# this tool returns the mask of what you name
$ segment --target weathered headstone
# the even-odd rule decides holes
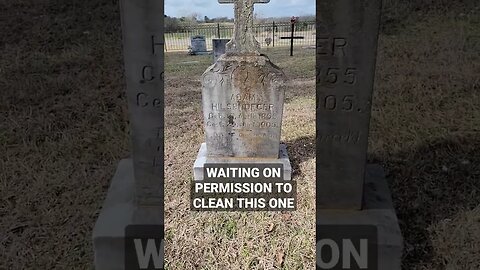
[[[205,36],[197,35],[191,37],[191,53],[195,55],[204,54],[208,54]]]
[[[212,39],[213,51],[213,58],[214,58],[213,62],[216,62],[221,55],[225,54],[226,50],[226,44],[231,40],[229,39],[218,39],[214,38],[216,39]]]
[[[231,41],[226,44],[226,53],[217,60],[215,64],[208,68],[202,76],[202,101],[206,138],[206,142],[201,148],[194,166],[194,174],[195,180],[203,180],[203,168],[205,163],[238,163],[245,162],[280,163],[284,164],[285,178],[291,179],[291,169],[285,147],[280,145],[280,136],[282,120],[285,86],[285,74],[265,56],[260,54],[260,47],[253,34],[253,4],[258,3],[268,3],[270,0],[219,0],[219,3],[235,3],[235,19],[234,36]]]
[[[401,269],[402,237],[383,170],[380,166],[366,166],[366,161],[372,96],[381,5],[381,0],[358,1],[354,0],[318,0],[317,5],[317,132],[317,168],[316,175],[317,179],[316,190],[317,225],[371,225],[377,230],[378,240],[374,243],[378,251],[378,269]],[[319,231],[326,227],[316,227]]]
[[[95,226],[93,233],[93,243],[95,255],[95,266],[96,270],[117,269],[125,269],[125,231],[127,226],[147,224],[163,226],[164,195],[163,190],[164,177],[163,156],[164,143],[163,130],[164,111],[163,92],[163,53],[164,47],[163,34],[163,5],[161,1],[153,0],[121,0],[121,12],[126,83],[126,94],[128,102],[132,137],[133,159],[125,159],[120,162]]]
[[[378,31],[379,27],[380,1],[376,0],[368,1],[364,3],[346,0],[336,2],[330,1],[320,1],[320,23],[317,29],[317,92],[318,96],[317,113],[317,145],[319,153],[318,164],[321,169],[316,173],[321,185],[318,205],[324,208],[362,209],[362,203],[366,157],[370,118],[371,103],[375,65]]]

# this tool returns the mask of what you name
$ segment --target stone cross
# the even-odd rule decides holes
[[[232,39],[226,46],[226,54],[255,54],[259,55],[260,46],[258,42],[255,38],[252,30],[253,28],[253,24],[254,4],[259,3],[269,3],[271,0],[217,0],[221,4],[228,4],[232,3],[235,5],[234,9],[235,13],[234,17],[235,23],[234,30],[234,34]]]
[[[295,39],[304,39],[304,37],[298,36],[294,36],[295,30],[295,25],[298,19],[297,17],[292,17],[291,22],[291,33],[290,37],[281,37],[281,39],[290,39],[290,56],[293,56],[294,40]]]

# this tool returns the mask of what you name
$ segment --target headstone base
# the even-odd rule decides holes
[[[223,164],[227,163],[238,164],[283,164],[284,176],[284,180],[292,180],[292,170],[290,162],[285,144],[280,144],[279,159],[269,158],[221,158],[215,157],[215,158],[207,156],[207,148],[206,143],[202,143],[196,161],[195,161],[193,170],[194,172],[194,180],[199,181],[204,180],[204,164]]]
[[[317,225],[373,225],[377,227],[378,270],[401,270],[401,263],[403,244],[403,240],[398,221],[393,205],[389,189],[385,177],[384,171],[382,167],[378,165],[368,165],[366,171],[363,210],[327,210],[321,209],[317,210]]]
[[[157,207],[136,207],[134,201],[134,193],[135,187],[134,182],[133,161],[130,159],[125,159],[120,161],[112,181],[101,211],[99,215],[93,231],[93,242],[96,270],[125,270],[125,228],[130,225],[146,224],[153,225],[161,225],[160,221],[164,218],[159,214],[163,211]]]

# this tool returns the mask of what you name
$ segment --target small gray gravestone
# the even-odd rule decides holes
[[[126,83],[126,93],[130,115],[133,153],[133,159],[122,160],[119,164],[93,231],[93,243],[95,258],[95,270],[117,270],[125,269],[126,239],[126,229],[132,225],[136,226],[145,224],[163,227],[164,214],[163,171],[163,121],[164,117],[163,86],[163,53],[164,49],[163,32],[163,5],[161,1],[151,1],[121,0],[121,12]]]
[[[229,39],[212,39],[213,50],[213,54],[214,62],[216,62],[221,55],[225,54],[226,44],[231,40]]]
[[[202,100],[206,139],[206,143],[202,145],[197,159],[194,165],[194,180],[203,180],[204,163],[279,163],[284,165],[284,179],[291,180],[291,165],[284,145],[280,145],[280,138],[283,110],[285,86],[285,74],[265,56],[260,54],[260,47],[252,32],[253,20],[253,3],[268,3],[270,0],[219,0],[219,3],[235,3],[235,15],[234,36],[231,41],[226,44],[226,53],[204,72],[202,79]]]
[[[191,54],[195,55],[208,54],[205,36],[197,35],[191,37]]]
[[[375,71],[375,65],[381,6],[381,0],[362,1],[350,0],[323,0],[317,2],[317,127],[317,155],[316,188],[317,230],[321,230],[318,225],[372,225],[377,231],[378,239],[375,243],[378,251],[378,269],[401,270],[401,262],[403,241],[383,169],[379,166],[366,165],[372,95]]]

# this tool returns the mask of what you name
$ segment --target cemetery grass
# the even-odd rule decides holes
[[[2,3],[0,26],[2,32],[0,74],[0,269],[92,269],[91,232],[118,161],[129,156],[129,134],[121,52],[118,7],[110,1],[86,1],[81,5],[56,1],[13,1]],[[479,269],[479,257],[480,151],[479,122],[480,24],[478,16],[464,15],[425,16],[422,20],[410,21],[390,35],[381,35],[372,115],[369,160],[385,166],[405,241],[404,269]],[[192,57],[179,53],[166,54],[166,131],[165,160],[167,269],[314,269],[314,243],[315,137],[314,51],[296,48],[294,58],[289,58],[287,48],[264,51],[282,68],[291,80],[287,94],[282,140],[288,145],[299,190],[299,211],[288,213],[193,213],[188,210],[189,184],[192,173],[191,168],[203,136],[200,103],[200,76],[211,61],[205,56]]]
[[[296,49],[296,57],[291,58],[287,56],[289,52],[287,46],[279,49],[270,49],[262,51],[285,71],[290,80],[286,100],[282,136],[282,141],[287,144],[290,157],[293,161],[294,176],[298,184],[298,211],[281,213],[268,213],[264,212],[250,213],[194,213],[189,210],[189,182],[192,178],[192,167],[200,145],[204,141],[200,76],[211,63],[213,56],[189,56],[184,53],[168,53],[166,59],[166,139],[165,144],[166,162],[166,191],[167,269],[313,269],[315,257],[314,245],[315,227],[315,179],[314,139],[315,133],[315,98],[314,73],[315,65],[314,50]]]

